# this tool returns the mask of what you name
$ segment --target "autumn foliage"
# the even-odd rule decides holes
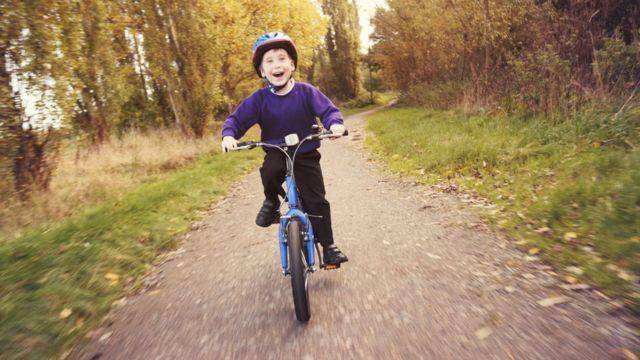
[[[99,147],[115,134],[121,134],[133,129],[177,128],[186,136],[202,138],[216,117],[224,116],[247,95],[261,85],[251,65],[251,45],[258,36],[267,31],[284,31],[295,39],[300,55],[298,72],[303,79],[309,71],[313,49],[319,46],[326,31],[326,22],[317,6],[308,0],[242,1],[200,0],[189,1],[167,0],[81,0],[31,1],[9,0],[0,3],[0,176],[14,180],[13,188],[24,195],[35,187],[46,189],[49,182],[53,141],[45,129],[53,128],[60,135]]]
[[[525,1],[390,0],[388,9],[380,9],[373,20],[375,31],[374,59],[382,65],[386,79],[404,92],[413,102],[439,107],[447,107],[469,103],[482,106],[499,106],[508,110],[542,112],[547,113],[574,111],[582,104],[595,98],[607,98],[626,94],[637,85],[640,78],[640,6],[637,2],[624,0],[588,1],[569,0],[557,1]]]

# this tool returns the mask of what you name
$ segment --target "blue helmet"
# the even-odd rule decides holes
[[[295,67],[297,68],[297,51],[294,43],[289,36],[281,32],[268,32],[259,37],[254,43],[252,49],[252,59],[253,65],[259,77],[261,77],[260,66],[264,53],[274,48],[280,48],[285,49],[293,61]]]

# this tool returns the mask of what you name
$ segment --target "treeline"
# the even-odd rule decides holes
[[[340,100],[356,96],[359,88],[357,68],[358,24],[354,3],[347,0],[323,0],[321,8],[310,0],[274,0],[268,2],[253,0],[36,0],[5,0],[0,3],[0,176],[11,180],[13,190],[25,197],[33,188],[46,189],[50,180],[58,140],[61,134],[71,134],[80,141],[98,146],[114,134],[129,130],[168,127],[178,128],[185,136],[202,137],[211,123],[229,113],[244,97],[261,85],[251,66],[250,48],[257,37],[267,31],[285,31],[296,41],[300,55],[298,78],[313,80]],[[2,186],[0,194],[9,186]]]
[[[504,1],[484,0],[388,0],[388,9],[379,9],[372,21],[375,27],[373,57],[382,67],[385,80],[403,91],[407,101],[437,107],[450,107],[468,104],[514,111],[541,113],[548,115],[571,113],[593,99],[625,99],[638,87],[640,78],[640,2],[633,0],[513,0]]]

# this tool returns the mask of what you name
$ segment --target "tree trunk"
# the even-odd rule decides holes
[[[23,200],[27,199],[30,192],[34,189],[47,190],[51,178],[52,170],[47,158],[46,150],[51,134],[51,130],[49,130],[43,141],[39,141],[39,136],[30,126],[25,129],[23,123],[24,112],[19,105],[19,95],[13,91],[11,84],[11,75],[6,67],[9,49],[8,43],[1,43],[0,48],[0,115],[2,131],[0,131],[3,135],[0,139],[4,148],[8,148],[8,153],[12,157],[13,169],[14,189]]]

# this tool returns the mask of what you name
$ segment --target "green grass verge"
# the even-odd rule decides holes
[[[98,326],[114,301],[137,287],[141,277],[149,268],[159,253],[176,246],[176,235],[188,229],[190,223],[200,217],[199,210],[205,209],[227,192],[232,182],[257,165],[260,156],[259,152],[242,152],[224,156],[220,154],[209,155],[184,168],[159,179],[145,183],[122,197],[87,210],[81,214],[39,230],[30,232],[14,239],[0,241],[0,358],[51,358],[63,353],[80,340],[87,331]]]
[[[640,273],[640,138],[640,108],[635,106],[613,121],[611,109],[585,111],[574,118],[555,123],[543,118],[468,116],[456,111],[439,111],[414,108],[392,108],[371,116],[367,128],[375,135],[366,145],[397,172],[414,176],[425,184],[453,182],[466,191],[474,192],[490,200],[495,206],[494,210],[483,212],[485,216],[522,245],[541,250],[541,256],[563,272],[569,266],[578,266],[584,273],[578,277],[597,285],[610,294],[622,297],[628,305],[638,310],[640,303],[637,278]]]

